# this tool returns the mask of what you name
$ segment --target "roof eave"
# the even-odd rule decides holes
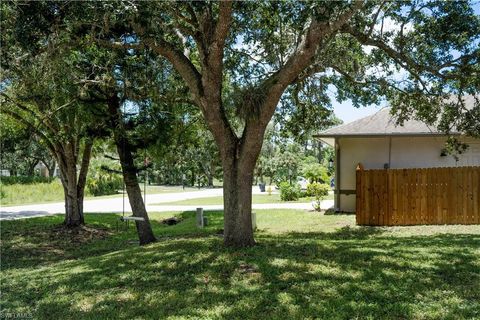
[[[359,137],[357,138],[366,137],[379,137],[392,136],[411,137],[434,136],[446,136],[449,134],[441,133],[374,133],[352,134],[344,134],[321,133],[313,135],[313,138],[326,138],[349,137]],[[460,133],[456,132],[454,133],[450,133],[450,135],[463,135]]]

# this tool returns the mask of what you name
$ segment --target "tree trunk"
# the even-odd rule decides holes
[[[191,176],[190,180],[191,184],[192,187],[196,187],[195,186],[196,177],[195,172],[193,168],[191,171]]]
[[[71,162],[67,162],[68,166],[65,171],[62,175],[62,183],[64,188],[65,198],[65,211],[64,226],[71,228],[77,227],[84,224],[83,205],[79,207],[79,202],[77,189],[77,185],[76,164],[72,159]]]
[[[71,228],[77,227],[84,224],[84,216],[82,211],[81,213],[81,208],[79,208],[78,203],[78,199],[72,194],[70,189],[66,189],[67,194],[65,198],[65,207],[66,213],[64,221],[64,226]]]
[[[80,164],[80,170],[77,176],[77,161],[79,154],[80,146],[79,148],[80,141],[75,139],[57,149],[63,152],[57,154],[57,161],[59,164],[61,175],[61,181],[64,188],[65,198],[65,216],[64,223],[66,227],[76,227],[84,224],[83,202],[86,177],[88,171],[93,143],[93,141],[89,139],[85,142],[82,155],[82,160]]]
[[[122,169],[123,177],[133,216],[138,217],[143,219],[143,221],[135,221],[140,245],[151,243],[156,241],[145,206],[142,195],[137,176],[137,169],[134,163],[134,159],[132,153],[132,148],[126,136],[126,133],[122,121],[119,102],[117,97],[113,96],[108,102],[110,119],[114,134],[114,138],[119,156]]]
[[[224,213],[224,245],[232,247],[249,247],[255,244],[251,218],[252,208],[252,186],[254,175],[254,168],[261,149],[261,143],[249,144],[250,148],[246,148],[245,142],[242,139],[234,138],[227,140],[221,153],[223,171]],[[258,130],[255,134],[262,134]]]
[[[153,233],[142,195],[137,176],[137,170],[134,164],[134,160],[128,143],[121,137],[119,137],[117,132],[115,139],[117,143],[117,149],[121,162],[123,177],[133,216],[143,218],[145,221],[135,221],[140,244],[143,245],[157,241]]]
[[[319,140],[317,143],[317,149],[318,155],[317,153],[318,162],[321,163],[322,163],[322,144]]]
[[[214,180],[213,177],[213,173],[210,171],[209,171],[207,176],[208,178],[208,187],[212,187],[214,186],[213,181]]]
[[[83,221],[84,214],[83,209],[83,204],[86,184],[87,176],[88,171],[91,158],[91,154],[93,146],[93,140],[89,139],[86,139],[85,144],[83,150],[82,158],[80,166],[80,170],[78,176],[76,189],[77,191],[77,197],[78,209],[81,214],[82,220]]]
[[[45,161],[43,162],[45,166],[46,166],[48,171],[49,177],[54,177],[55,175],[55,170],[56,164],[55,160],[51,160],[53,161]]]
[[[242,168],[235,162],[230,164],[224,164],[223,171],[224,215],[224,243],[226,246],[239,247],[246,247],[255,245],[253,233],[251,217],[252,207],[252,194],[253,168]]]
[[[27,170],[26,175],[29,176],[34,176],[35,174],[35,166],[37,165],[38,161],[32,161],[27,164]]]

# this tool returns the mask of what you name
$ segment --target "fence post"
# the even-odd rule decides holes
[[[356,168],[356,223],[360,225],[360,224],[364,224],[363,218],[365,214],[364,211],[363,207],[364,207],[363,201],[364,197],[364,191],[362,188],[362,183],[364,167],[361,163],[358,163],[358,164]]]
[[[203,208],[197,208],[196,211],[196,224],[198,228],[203,228],[205,223],[203,215]]]
[[[251,214],[252,224],[252,228],[254,232],[257,228],[256,221],[256,214],[257,213],[253,212]]]

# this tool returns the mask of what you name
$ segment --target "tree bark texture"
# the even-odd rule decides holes
[[[64,225],[67,227],[76,227],[84,224],[84,216],[83,207],[84,193],[86,182],[86,176],[88,169],[91,156],[91,150],[93,145],[93,141],[85,141],[83,148],[82,159],[79,172],[77,176],[77,167],[78,151],[80,150],[79,141],[70,141],[61,148],[57,148],[57,150],[62,150],[62,152],[57,152],[56,157],[59,164],[61,176],[61,181],[63,186],[65,198],[65,212]]]
[[[224,203],[224,242],[226,246],[239,247],[247,247],[255,244],[253,233],[251,217],[252,205],[252,187],[253,171],[247,172],[235,164],[226,164],[224,167],[223,183]]]
[[[255,164],[261,149],[261,143],[253,144],[251,148],[246,149],[242,139],[231,137],[226,144],[222,147],[220,152],[222,161],[223,172],[224,214],[224,245],[234,247],[247,247],[255,244],[251,218],[252,208],[252,188]]]
[[[115,96],[110,98],[108,103],[110,122],[113,129],[114,138],[120,160],[124,182],[133,216],[138,217],[143,219],[143,221],[135,221],[138,236],[140,245],[145,245],[156,241],[145,206],[138,180],[137,171],[135,164],[131,145],[127,139],[125,130],[123,124],[122,115],[120,109],[120,104],[118,98]]]

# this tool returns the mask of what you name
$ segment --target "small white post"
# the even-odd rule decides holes
[[[252,228],[254,232],[257,228],[256,221],[256,214],[257,213],[253,212],[251,214],[252,224]]]
[[[203,228],[204,226],[203,208],[197,208],[196,211],[196,224],[198,228]]]

